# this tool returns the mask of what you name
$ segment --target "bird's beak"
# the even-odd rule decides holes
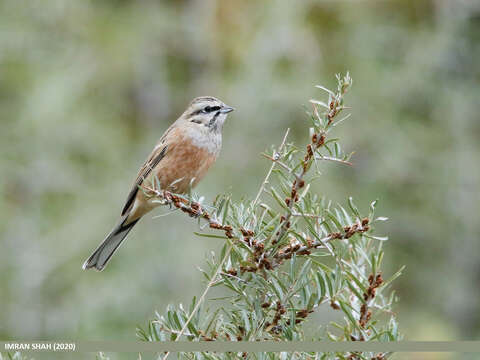
[[[235,110],[234,109],[233,107],[230,107],[226,105],[224,105],[220,111],[221,113],[226,114],[231,112]]]

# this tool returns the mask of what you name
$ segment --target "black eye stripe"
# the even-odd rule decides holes
[[[206,106],[204,109],[204,111],[208,113],[211,112],[220,110],[222,108],[219,106]]]
[[[221,106],[207,106],[203,108],[192,112],[190,116],[192,116],[196,115],[201,114],[201,113],[206,114],[216,111],[221,110]]]

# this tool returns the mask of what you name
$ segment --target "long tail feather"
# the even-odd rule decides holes
[[[93,253],[84,263],[82,267],[85,270],[90,268],[94,268],[99,271],[102,271],[114,253],[116,251],[135,224],[140,220],[138,219],[124,226],[126,219],[126,215],[112,230],[110,233],[100,245]]]

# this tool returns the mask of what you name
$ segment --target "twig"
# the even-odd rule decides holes
[[[307,245],[293,244],[288,245],[280,249],[278,253],[274,256],[274,260],[272,263],[272,268],[280,265],[283,261],[292,257],[294,252],[298,255],[307,255],[314,249],[322,247],[327,248],[330,252],[331,250],[326,243],[336,239],[341,240],[348,239],[357,233],[362,233],[369,230],[369,219],[364,218],[360,224],[355,224],[350,227],[345,227],[343,233],[337,232],[331,233],[326,236],[315,241],[307,239]]]
[[[262,184],[261,185],[259,190],[252,204],[252,208],[255,207],[262,193],[264,188],[268,182],[268,180],[275,166],[275,162],[272,162],[272,164]],[[291,128],[288,128],[284,136],[281,144],[278,151],[276,152],[278,153],[282,150],[285,145],[290,129]]]
[[[266,154],[262,154],[262,156],[263,156],[271,161],[276,163],[282,167],[290,173],[292,173],[292,169],[285,164],[280,161],[279,160],[272,157]]]
[[[366,326],[371,317],[372,313],[369,309],[369,302],[375,298],[376,294],[376,289],[382,285],[383,279],[381,273],[372,274],[368,277],[369,286],[363,295],[365,302],[361,307],[360,313],[359,324],[362,328],[366,328]]]
[[[312,137],[312,142],[307,145],[307,150],[303,161],[303,165],[300,173],[294,174],[295,180],[292,185],[291,190],[291,195],[285,199],[287,210],[283,217],[282,225],[279,230],[275,235],[273,241],[272,239],[272,244],[275,244],[282,239],[285,234],[290,226],[290,218],[292,217],[292,213],[294,209],[294,205],[299,201],[298,192],[305,184],[304,177],[308,171],[310,163],[314,157],[316,150],[325,144],[325,134],[317,134],[315,133]],[[274,164],[277,162],[274,158]]]
[[[178,209],[188,214],[192,217],[198,218],[199,217],[204,219],[207,221],[210,228],[224,231],[227,238],[234,239],[233,230],[232,226],[228,225],[223,225],[213,219],[211,215],[200,203],[188,200],[181,196],[165,190],[163,192],[150,187],[144,187],[144,189],[148,195],[161,199],[163,205],[173,205]],[[238,229],[243,234],[245,230],[243,229]]]

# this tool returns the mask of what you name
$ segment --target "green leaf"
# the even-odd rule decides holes
[[[354,204],[352,196],[348,198],[348,203],[350,208],[355,215],[360,218],[361,216],[357,207],[355,204]]]
[[[323,272],[320,270],[316,272],[316,276],[315,279],[317,283],[317,288],[321,289],[320,290],[320,298],[324,298],[326,294],[326,291],[325,280],[322,274]]]
[[[353,326],[359,330],[361,330],[357,321],[354,317],[348,304],[341,300],[338,300],[338,302],[343,312],[347,317],[349,321]]]
[[[346,210],[341,206],[342,207],[340,207],[343,213],[343,215],[347,222],[347,225],[351,226],[352,224],[353,226],[353,222],[350,216]]]
[[[348,275],[349,279],[350,279],[355,282],[355,283],[360,289],[364,294],[367,290],[367,289],[363,283],[355,276],[349,271],[345,269],[345,273]]]
[[[384,288],[386,287],[397,278],[401,275],[406,266],[404,264],[398,271],[387,280],[382,283],[381,287]]]
[[[230,197],[227,197],[225,201],[224,210],[223,208],[222,222],[224,225],[227,221],[228,217],[228,213],[230,209]]]
[[[325,278],[327,285],[328,289],[328,293],[331,299],[332,298],[335,296],[335,293],[334,293],[331,279],[329,275],[325,273]]]
[[[263,228],[259,231],[257,233],[255,237],[258,239],[262,237],[266,232],[268,232],[273,231],[271,230],[275,228],[272,228],[275,223],[279,221],[281,215],[280,214],[276,214],[267,224],[263,226]]]
[[[294,253],[290,261],[290,279],[292,282],[295,278],[295,274],[296,260],[296,253]]]
[[[365,237],[380,241],[386,241],[388,240],[388,236],[382,236],[384,237],[370,235],[370,234],[363,233],[363,237],[364,235]]]
[[[284,293],[282,288],[280,285],[280,284],[277,279],[273,277],[270,281],[271,285],[271,289],[275,292],[275,294],[279,300],[283,299]]]
[[[326,212],[328,217],[335,225],[338,231],[343,231],[343,227],[342,225],[336,217],[328,210]]]
[[[307,259],[304,263],[297,277],[298,279],[302,279],[306,278],[306,273],[310,271],[312,262],[311,261],[310,259]]]
[[[226,236],[222,235],[208,234],[206,233],[192,232],[196,235],[200,237],[212,238],[223,239],[229,239]]]
[[[316,85],[315,87],[316,87],[327,92],[328,93],[332,96],[336,95],[330,90],[320,85]]]
[[[275,190],[273,187],[270,189],[270,193],[272,196],[280,206],[284,209],[288,209],[285,202],[279,195]]]
[[[375,210],[378,203],[378,199],[377,199],[370,204],[370,210],[369,217],[371,220],[374,216]]]
[[[358,291],[351,283],[347,281],[347,285],[349,288],[356,296],[362,303],[366,304],[366,301],[365,301],[363,296]]]
[[[247,334],[249,333],[251,329],[251,325],[248,313],[246,310],[242,310],[241,313],[241,317],[242,315],[244,326],[245,324],[245,329]]]

